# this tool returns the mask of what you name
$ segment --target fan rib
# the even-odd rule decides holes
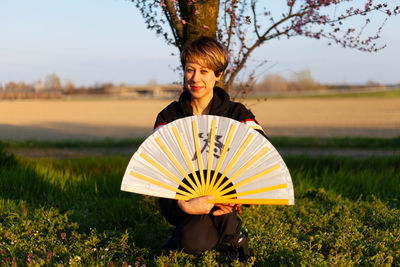
[[[214,174],[210,183],[210,187],[207,193],[207,194],[212,195],[213,193],[213,189],[215,185],[216,179],[221,167],[224,160],[233,136],[233,134],[236,128],[236,124],[232,124],[226,140],[222,151],[218,162],[216,168],[214,172]]]
[[[154,160],[152,159],[148,156],[143,153],[141,153],[140,156],[168,177],[175,182],[180,185],[193,194],[192,196],[196,196],[196,192],[190,187],[184,183],[167,170],[164,168]]]
[[[258,153],[242,167],[236,172],[222,185],[215,189],[212,193],[213,194],[217,193],[222,190],[230,183],[243,173],[245,171],[259,159],[263,156],[269,151],[269,147],[266,147],[263,149]]]
[[[180,147],[182,153],[191,172],[193,176],[197,186],[195,190],[199,193],[201,192],[201,185],[199,180],[194,169],[194,167],[192,161],[191,161],[187,151],[180,136],[176,126],[174,128],[173,126],[173,131]]]
[[[198,131],[197,122],[198,121],[194,120],[192,122],[193,132],[196,150],[196,154],[198,162],[199,172],[200,172],[201,184],[202,186],[201,189],[203,195],[205,193],[204,186],[205,183],[203,169],[203,165],[200,147]]]
[[[251,190],[246,191],[238,193],[233,194],[225,195],[218,197],[218,199],[231,199],[240,197],[245,196],[252,195],[260,193],[263,193],[280,189],[287,188],[287,184],[280,184],[278,185],[270,186],[262,188]]]
[[[205,191],[204,194],[206,194],[207,193],[210,185],[211,172],[213,159],[214,153],[215,132],[216,126],[216,120],[212,120],[212,124],[211,129],[209,140],[209,148],[208,161],[206,179]]]
[[[240,148],[231,161],[228,165],[223,173],[215,185],[211,190],[212,191],[219,187],[219,186],[228,173],[232,168],[243,152],[247,147],[250,142],[254,136],[254,134],[250,134]]]
[[[185,171],[172,154],[168,149],[163,143],[160,138],[156,137],[155,140],[158,144],[162,150],[163,150],[173,163],[175,166],[184,177],[185,177],[192,187],[194,190],[196,187],[196,186],[192,180],[187,174]],[[197,191],[195,195],[196,196],[200,196],[201,194],[200,195]]]
[[[273,205],[289,205],[289,199],[222,199],[216,198],[209,201],[208,202],[208,203],[225,204],[250,204],[248,205],[254,204]]]
[[[220,191],[213,195],[216,197],[216,198],[225,194],[233,190],[249,183],[267,174],[280,168],[281,166],[279,163],[257,174],[245,179],[242,181],[224,190]]]
[[[173,191],[177,193],[191,197],[191,194],[187,192],[181,190],[174,187],[161,182],[154,179],[141,174],[134,171],[131,171],[130,174],[131,175],[135,177],[153,184],[171,191]]]
[[[191,197],[185,196],[178,194],[176,194],[174,198],[174,199],[178,200],[182,200],[186,201],[191,199]]]

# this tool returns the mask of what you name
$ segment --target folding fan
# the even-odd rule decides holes
[[[128,165],[121,184],[121,190],[136,193],[180,200],[186,200],[205,195],[214,195],[213,203],[267,204],[278,205],[294,205],[294,193],[290,174],[281,156],[268,140],[258,132],[245,124],[235,120],[219,116],[203,115],[182,118],[163,126],[146,139],[132,157]]]

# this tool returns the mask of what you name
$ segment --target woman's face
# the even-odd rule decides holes
[[[185,68],[184,77],[185,75],[185,83],[186,87],[189,91],[194,99],[201,100],[206,100],[211,101],[213,94],[213,89],[216,83],[220,78],[220,76],[217,77],[212,69],[203,66],[197,63],[187,62]]]

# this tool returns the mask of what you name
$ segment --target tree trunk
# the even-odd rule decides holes
[[[187,0],[179,0],[179,7],[181,15],[181,19],[185,21],[183,29],[182,44],[181,48],[187,42],[195,39],[201,36],[207,36],[216,39],[217,23],[218,14],[219,10],[219,0],[199,0],[195,1]]]

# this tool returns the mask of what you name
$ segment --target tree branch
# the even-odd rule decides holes
[[[241,70],[247,61],[250,55],[255,48],[259,46],[265,41],[267,40],[266,36],[274,29],[278,27],[281,24],[290,19],[294,17],[300,17],[304,16],[308,11],[309,13],[309,9],[305,8],[299,13],[293,14],[289,14],[286,17],[275,23],[265,31],[263,35],[261,35],[251,47],[244,53],[242,58],[239,63],[229,77],[228,81],[226,82],[226,86],[229,90],[233,82],[233,80],[236,76]],[[274,38],[280,35],[285,34],[285,32],[281,32],[274,35]],[[290,9],[290,13],[291,11],[293,9]]]
[[[252,0],[251,7],[252,12],[253,14],[253,18],[254,30],[256,34],[258,39],[260,39],[261,38],[259,32],[258,33],[257,21],[257,17],[255,9],[256,1],[257,0]]]
[[[234,23],[236,17],[235,14],[235,4],[237,0],[232,0],[231,3],[231,7],[232,9],[230,15],[230,23],[228,31],[228,34],[227,47],[230,47],[231,40],[233,31]]]
[[[175,41],[176,41],[176,45],[180,48],[181,41],[183,37],[183,26],[180,20],[172,0],[166,0],[165,3],[164,13],[166,16],[169,24],[173,33]]]

